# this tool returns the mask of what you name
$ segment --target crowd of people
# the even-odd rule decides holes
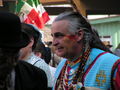
[[[0,68],[0,90],[57,90],[120,90],[120,57],[116,55],[107,47],[103,43],[100,39],[99,34],[92,26],[87,19],[78,12],[66,12],[62,13],[56,17],[51,26],[51,34],[53,38],[52,43],[52,47],[54,50],[55,55],[61,57],[61,59],[57,66],[58,67],[53,67],[49,64],[51,59],[51,48],[46,47],[44,43],[41,38],[42,38],[42,34],[40,32],[38,28],[31,24],[22,23],[19,17],[13,13],[0,11]]]

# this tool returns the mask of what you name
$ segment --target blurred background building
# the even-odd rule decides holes
[[[56,16],[57,15],[65,11],[79,11],[83,15],[89,19],[91,24],[97,29],[100,35],[101,40],[104,42],[109,42],[108,44],[112,45],[111,50],[114,50],[116,48],[120,41],[120,9],[119,0],[86,0],[40,0],[40,1],[45,9],[48,13],[50,17],[50,21],[46,23],[45,27],[42,29],[43,33],[43,40],[46,42],[51,42],[52,40],[52,38],[50,34],[50,27],[53,20]],[[0,0],[0,11],[7,11],[15,13],[15,11],[17,0]],[[28,0],[23,0],[26,1]]]

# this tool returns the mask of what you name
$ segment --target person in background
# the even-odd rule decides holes
[[[34,50],[34,53],[41,58],[44,59],[47,64],[49,64],[49,63],[51,59],[51,49],[50,48],[45,46],[43,42],[44,41],[39,40],[38,41]]]
[[[57,67],[62,58],[62,57],[57,56],[54,52],[54,47],[52,46],[52,42],[51,41],[46,43],[47,47],[49,47],[51,51],[51,60],[49,64],[54,67]]]
[[[0,90],[42,90],[40,89],[46,90],[47,88],[47,79],[46,75],[44,71],[26,62],[19,60],[18,60],[20,49],[28,45],[30,41],[27,35],[23,31],[22,33],[21,24],[19,17],[12,13],[6,12],[1,12],[0,10]]]
[[[51,34],[53,38],[52,44],[55,50],[55,53],[59,56],[64,58],[66,59],[61,60],[56,70],[55,77],[55,84],[53,88],[55,90],[78,90],[82,89],[82,90],[86,89],[91,90],[97,89],[98,90],[108,90],[110,89],[115,90],[119,90],[120,88],[120,71],[120,58],[111,53],[111,52],[102,42],[97,34],[95,33],[87,19],[77,12],[65,12],[57,16],[56,18],[53,22],[51,28]]]
[[[110,41],[103,41],[103,43],[107,48],[111,50],[113,46],[113,45],[110,44]],[[113,52],[112,51],[112,53],[113,53]]]
[[[56,68],[51,66],[50,64],[49,66],[50,59],[51,61],[51,52],[49,47],[45,47],[45,44],[40,40],[39,39],[34,50],[33,51],[35,55],[41,58],[46,61],[48,61],[46,63],[48,64],[51,72],[52,78],[52,82],[51,82],[53,85],[54,81],[54,73],[55,75]]]
[[[48,64],[47,63],[46,64],[44,60],[34,54],[34,52],[33,52],[36,46],[38,40],[41,40],[42,35],[41,34],[38,29],[34,26],[30,24],[28,24],[22,23],[22,28],[23,32],[27,34],[29,37],[30,42],[26,47],[22,48],[21,47],[19,59],[23,60],[35,66],[40,68],[40,69],[44,70],[47,76],[48,82],[48,89],[51,89],[52,87],[52,82],[51,84],[52,80],[52,75],[50,73],[50,69]]]
[[[120,57],[120,45],[119,43],[116,49],[115,48],[114,54]]]

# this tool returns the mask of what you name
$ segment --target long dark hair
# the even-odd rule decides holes
[[[6,90],[9,86],[10,88],[9,84],[10,86],[9,81],[10,77],[9,77],[11,72],[15,66],[17,62],[19,54],[19,49],[15,49],[11,48],[13,49],[7,48],[0,48],[0,90]]]

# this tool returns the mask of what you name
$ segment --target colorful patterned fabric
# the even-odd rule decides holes
[[[89,69],[89,72],[88,70],[87,74],[84,79],[84,86],[87,87],[94,87],[99,88],[103,90],[107,90],[111,88],[110,85],[111,87],[111,73],[112,67],[114,64],[114,63],[120,58],[112,54],[108,53],[105,53],[99,57],[95,62],[90,69],[88,68],[87,70]],[[97,53],[101,54],[98,52],[103,52],[100,50],[95,50],[97,51],[93,51],[93,55],[97,54]],[[92,59],[95,60],[95,59],[96,58]]]
[[[112,68],[114,64],[114,63],[120,58],[114,55],[109,53],[105,53],[104,52],[105,51],[103,51],[99,49],[93,48],[90,54],[89,58],[86,63],[85,67],[85,71],[83,72],[85,72],[83,80],[83,86],[86,87],[94,87],[99,88],[103,90],[106,90],[112,88],[110,87],[111,85],[111,74]],[[61,61],[57,68],[55,75],[56,80],[57,80],[60,74],[60,72],[62,68],[67,60],[65,59]],[[74,66],[73,68],[72,66],[71,69],[75,70]],[[103,52],[104,54],[99,56],[100,53],[101,55],[101,52],[102,54]],[[54,86],[53,90],[56,88]],[[70,80],[68,83],[70,84]],[[97,59],[95,58],[98,57]],[[93,61],[96,60],[95,62]],[[120,70],[119,68],[118,70]],[[77,90],[77,87],[76,88]]]

